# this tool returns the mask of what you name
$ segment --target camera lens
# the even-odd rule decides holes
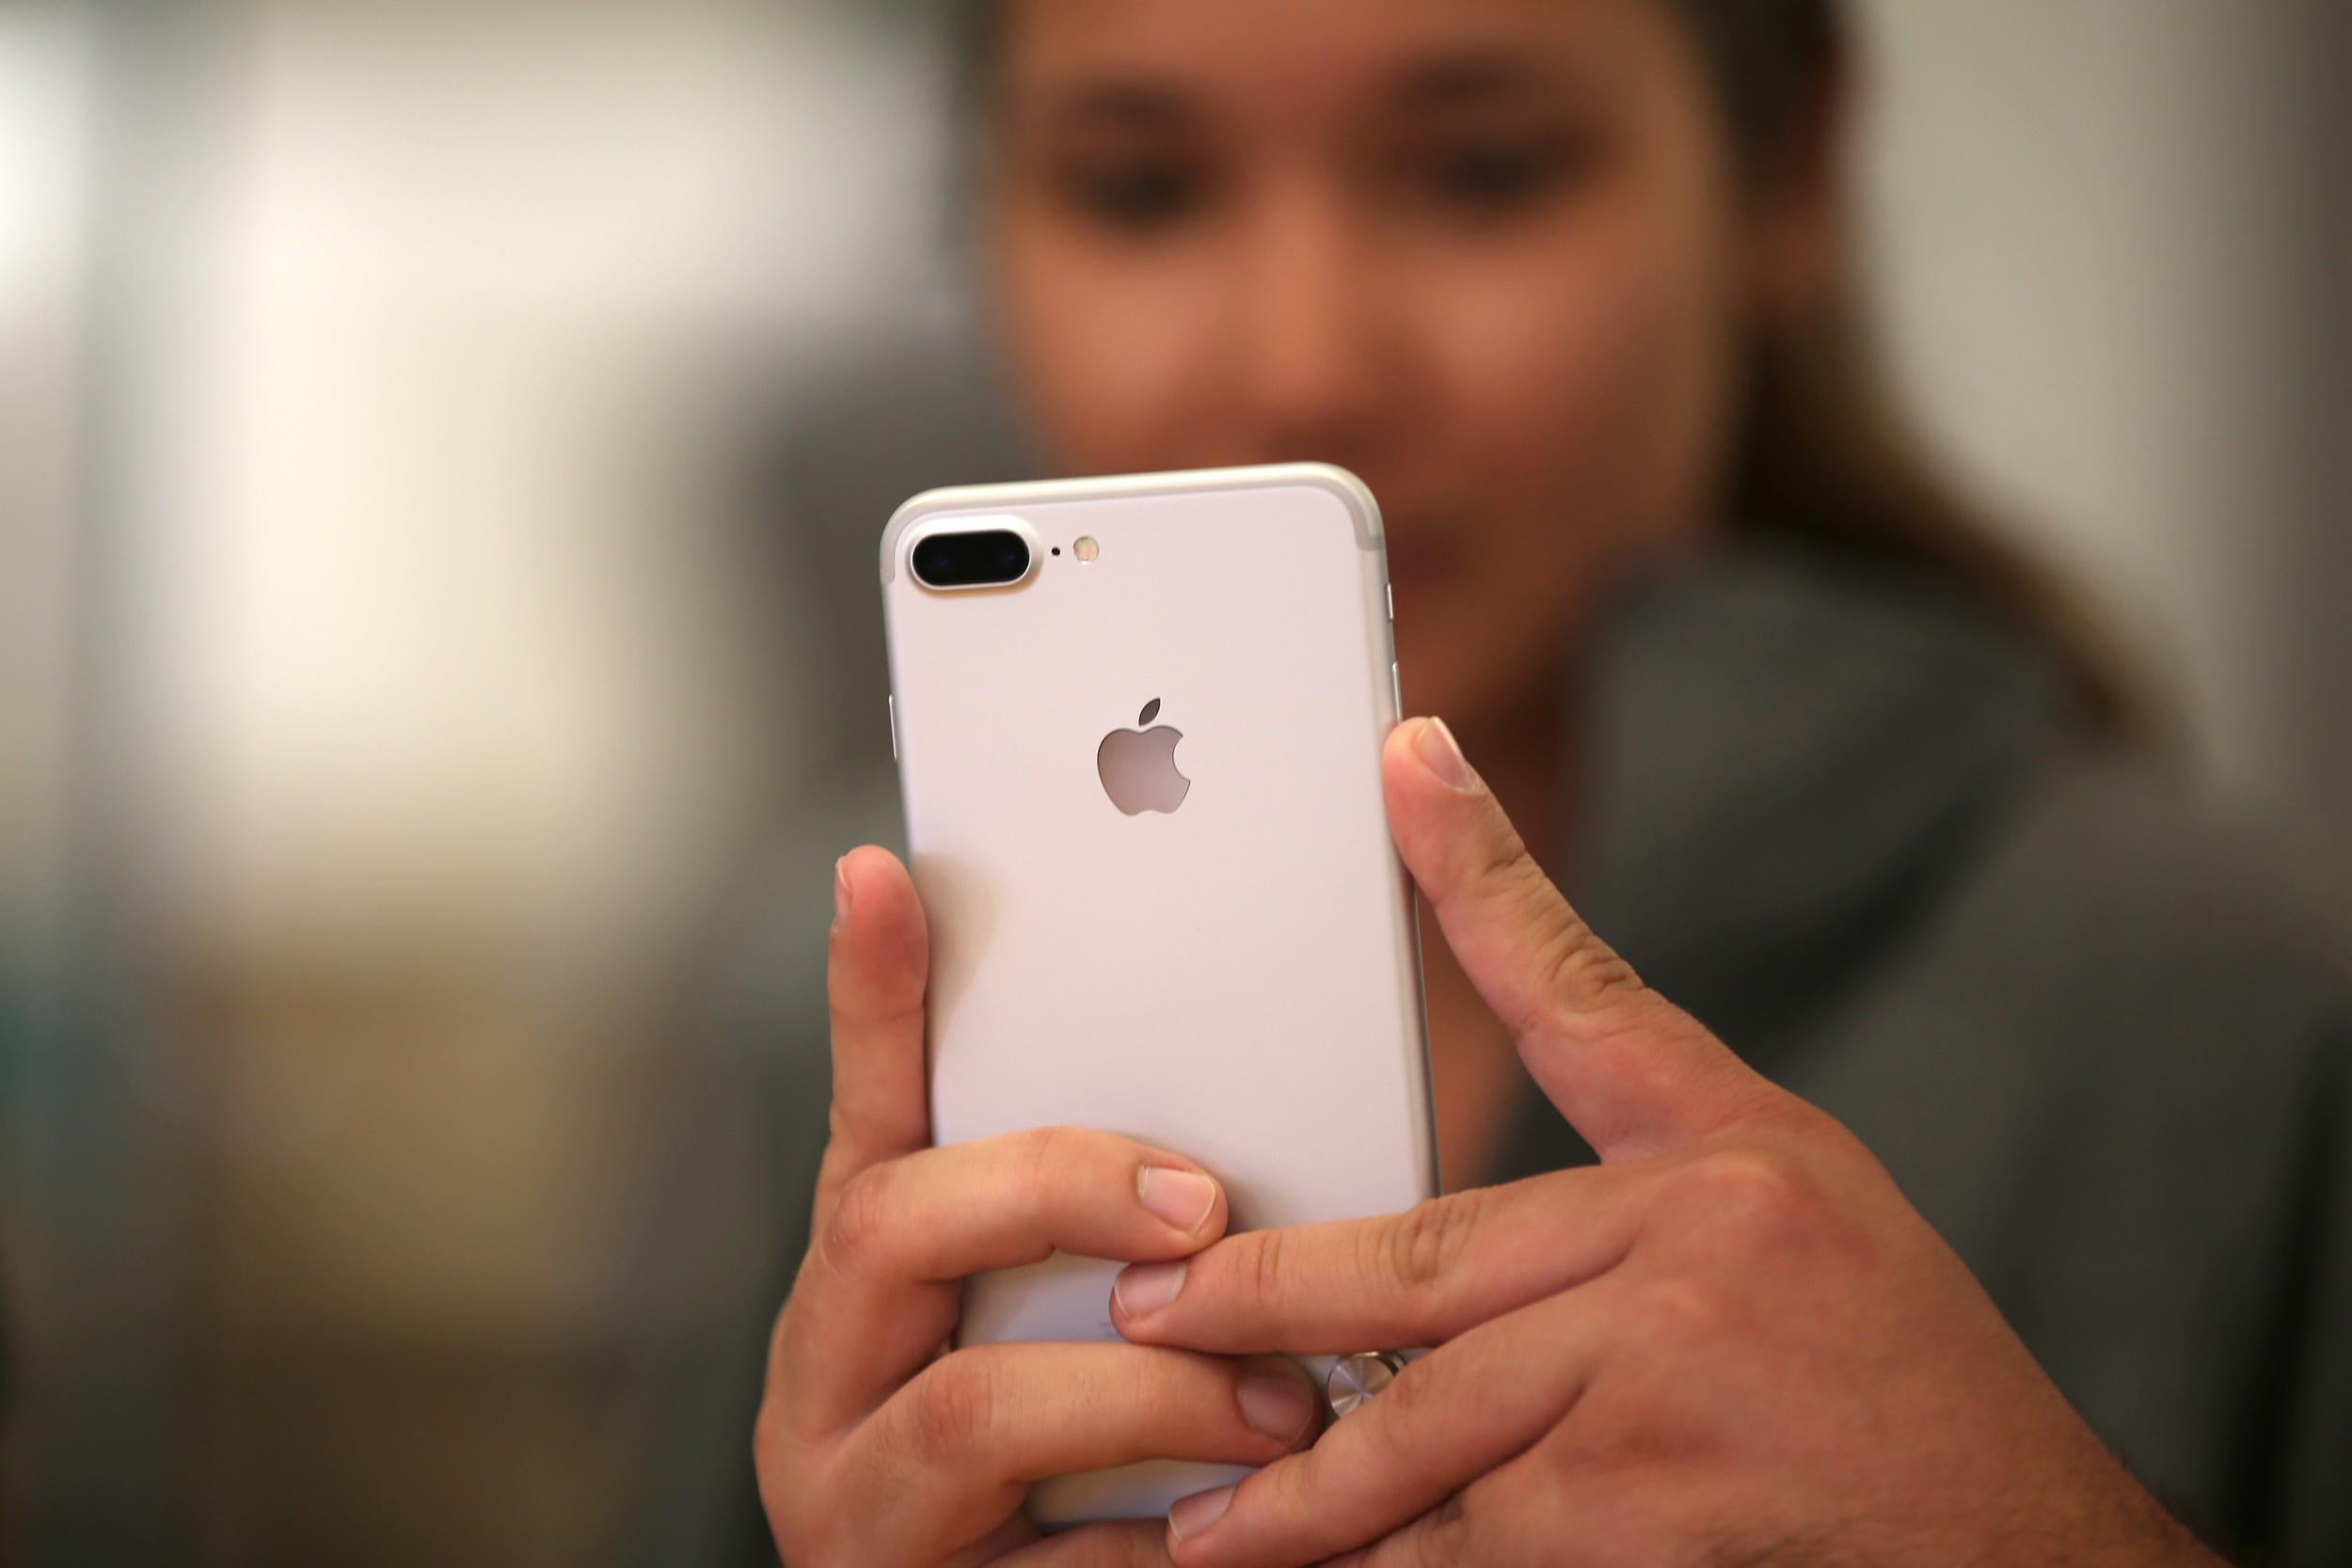
[[[1008,530],[982,530],[974,531],[935,533],[917,541],[911,557],[914,573],[923,584],[934,588],[968,588],[1003,585],[1020,581],[1028,572],[1031,561],[1030,547],[1020,533]]]

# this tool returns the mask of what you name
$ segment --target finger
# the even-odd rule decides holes
[[[1557,1568],[1563,1563],[1626,1559],[1627,1552],[1611,1550],[1617,1533],[1608,1528],[1614,1509],[1565,1496],[1556,1459],[1544,1453],[1550,1439],[1546,1437],[1531,1450],[1509,1459],[1414,1520],[1365,1546],[1327,1560],[1320,1568],[1428,1568],[1431,1563],[1474,1563],[1483,1568],[1511,1568],[1522,1564]]]
[[[1169,1568],[1163,1526],[1155,1519],[1080,1528],[1046,1539],[1000,1560],[1001,1568]]]
[[[1239,1361],[1109,1343],[1007,1343],[969,1348],[939,1359],[908,1384],[850,1438],[841,1457],[855,1483],[893,1499],[861,1544],[869,1561],[914,1561],[982,1532],[1020,1505],[1031,1486],[1045,1479],[1158,1459],[1255,1466],[1294,1451],[1319,1431],[1322,1404],[1300,1368],[1280,1358]]]
[[[1041,1261],[1055,1254],[1121,1260],[1174,1259],[1221,1236],[1228,1208],[1221,1186],[1191,1162],[1112,1133],[1056,1127],[914,1152],[865,1169],[842,1188],[813,1240],[787,1313],[771,1376],[799,1430],[827,1432],[861,1418],[929,1359],[955,1327],[964,1276]]]
[[[835,867],[835,917],[829,941],[828,975],[833,1069],[831,1132],[817,1188],[814,1223],[821,1228],[841,1188],[861,1170],[930,1144],[924,1009],[929,962],[928,928],[913,883],[902,864],[886,850],[869,846],[851,850]]]
[[[1430,1564],[1479,1562],[1482,1568],[1500,1568],[1489,1555],[1471,1556],[1481,1546],[1470,1522],[1469,1497],[1459,1493],[1430,1512],[1369,1545],[1326,1560],[1319,1568],[1429,1568]]]
[[[1577,1297],[1545,1302],[1486,1323],[1406,1368],[1383,1391],[1330,1428],[1312,1449],[1268,1465],[1226,1494],[1185,1499],[1170,1511],[1170,1554],[1183,1568],[1241,1568],[1246,1565],[1314,1561],[1370,1543],[1442,1506],[1453,1495],[1532,1447],[1575,1407],[1598,1359],[1598,1326]]]
[[[1605,1160],[1634,1157],[1686,1144],[1720,1128],[1770,1098],[1770,1087],[1687,1014],[1645,988],[1632,969],[1579,918],[1534,860],[1511,822],[1440,721],[1418,718],[1396,727],[1382,757],[1389,814],[1397,845],[1467,974],[1510,1031],[1528,1068],[1551,1101]]]
[[[1482,1323],[1600,1277],[1627,1256],[1656,1197],[1663,1164],[1573,1168],[1496,1188],[1473,1189],[1426,1201],[1399,1214],[1232,1235],[1188,1259],[1130,1267],[1114,1283],[1112,1323],[1129,1340],[1219,1353],[1344,1354],[1371,1349],[1440,1345]]]
[[[1396,1530],[1368,1545],[1327,1560],[1320,1568],[1430,1568],[1431,1564],[1477,1564],[1481,1568],[1515,1568],[1521,1564],[1558,1568],[1562,1563],[1603,1560],[1609,1555],[1596,1548],[1594,1516],[1580,1516],[1561,1498],[1554,1478],[1534,1456],[1523,1454]]]

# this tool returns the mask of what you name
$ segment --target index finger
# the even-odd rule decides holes
[[[1234,1234],[1186,1259],[1133,1264],[1119,1275],[1111,1303],[1114,1325],[1131,1341],[1222,1354],[1339,1354],[1370,1350],[1441,1345],[1502,1314],[1575,1289],[1611,1272],[1629,1252],[1659,1188],[1653,1166],[1588,1166],[1431,1199],[1399,1214]]]
[[[1392,836],[1464,970],[1510,1033],[1536,1084],[1605,1161],[1637,1157],[1693,1143],[1773,1098],[1777,1093],[1692,1017],[1644,986],[1634,970],[1581,920],[1535,862],[1502,808],[1441,721],[1418,718],[1397,726],[1383,751],[1383,773]]]
[[[833,1076],[829,1139],[816,1188],[813,1234],[821,1234],[845,1184],[866,1168],[930,1145],[925,1052],[925,1004],[929,969],[928,926],[911,879],[896,856],[869,845],[843,856],[835,871],[835,915],[828,943],[828,984]]]
[[[1534,1305],[1484,1324],[1406,1369],[1378,1396],[1328,1428],[1311,1448],[1274,1462],[1231,1487],[1178,1501],[1168,1515],[1170,1556],[1184,1568],[1260,1568],[1323,1560],[1388,1534],[1529,1449],[1577,1406],[1593,1379],[1604,1349],[1599,1324],[1582,1298],[1570,1296]]]

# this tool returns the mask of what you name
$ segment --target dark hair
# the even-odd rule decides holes
[[[1954,486],[1931,458],[1891,390],[1859,301],[1850,295],[1814,317],[1767,326],[1751,349],[1745,422],[1733,453],[1724,511],[1733,528],[1938,580],[2009,626],[2059,666],[2083,721],[2095,731],[2143,737],[2152,717],[2110,636],[2084,599]],[[1769,181],[1806,134],[1840,66],[1847,28],[1841,0],[1666,0],[1692,27],[1715,87],[1724,122],[1750,181]],[[966,0],[956,8],[964,101],[981,108],[995,53],[1000,0]]]
[[[2016,629],[2059,665],[2086,723],[2102,732],[2144,736],[2152,716],[2110,635],[2077,591],[2026,551],[1939,470],[1893,393],[1859,302],[1851,293],[1816,318],[1769,327],[1752,349],[1747,425],[1735,454],[1726,511],[1735,527],[1917,572],[1944,581]],[[1752,177],[1763,178],[1803,134],[1846,47],[1841,0],[1672,0],[1698,33],[1729,126]]]

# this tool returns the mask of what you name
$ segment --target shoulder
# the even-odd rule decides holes
[[[2338,1560],[2352,1526],[2341,1499],[2352,1389],[2352,934],[2343,847],[2308,828],[2218,807],[2142,767],[2075,755],[2049,768],[1999,815],[1917,942],[1897,1012],[1918,1031],[1906,1058],[1915,1093],[1873,1102],[1886,1157],[2092,1423],[2171,1493],[2288,1560]],[[2273,1456],[2259,1499],[2237,1492],[2249,1433]]]
[[[2085,958],[2139,960],[2114,975],[2178,1001],[2253,1003],[2256,986],[2340,1005],[2352,984],[2352,913],[2342,846],[2311,826],[2280,817],[2261,818],[2205,800],[2168,775],[2125,757],[2078,753],[2061,759],[2029,788],[1994,832],[1978,880],[2012,896],[2008,911],[2022,932]]]
[[[2091,1070],[2129,1099],[2132,1085],[2217,1106],[2249,1092],[2265,1114],[2288,1111],[2296,1097],[2338,1081],[2352,1040],[2352,915],[2343,847],[2312,828],[2225,809],[2155,769],[2123,757],[2075,752],[2053,761],[1982,826],[1980,842],[1922,934],[1932,967],[1992,993],[1977,1001],[2035,1037],[2058,1066]]]

